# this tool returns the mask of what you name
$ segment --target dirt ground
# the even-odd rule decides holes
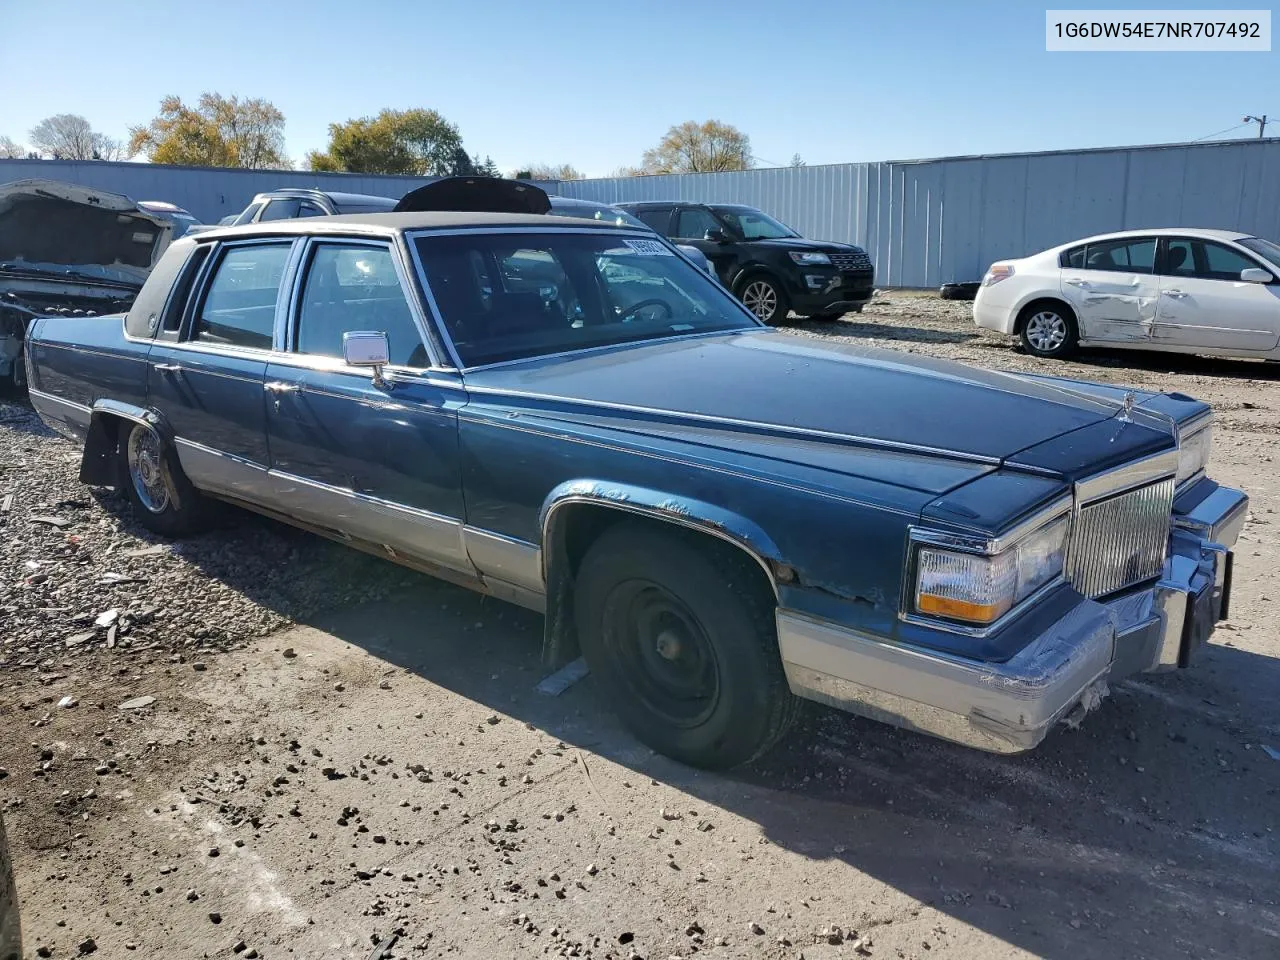
[[[1231,615],[1195,669],[1123,682],[1078,731],[1059,730],[1033,755],[993,757],[810,705],[796,731],[765,761],[725,776],[699,773],[651,754],[620,729],[588,679],[556,697],[537,692],[540,618],[250,516],[234,517],[219,531],[175,545],[157,541],[134,524],[117,497],[76,483],[77,450],[47,433],[23,406],[0,405],[0,790],[29,957],[468,957],[983,958],[1272,958],[1280,956],[1280,576],[1274,511],[1280,492],[1275,440],[1280,428],[1280,367],[1134,353],[1091,354],[1069,363],[1039,362],[971,325],[967,305],[899,294],[839,323],[796,325],[794,335],[849,339],[1005,369],[1049,372],[1202,396],[1219,411],[1213,474],[1250,492],[1254,507],[1239,544]]]

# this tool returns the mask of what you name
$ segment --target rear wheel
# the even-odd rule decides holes
[[[771,276],[756,274],[747,277],[738,284],[737,297],[758,319],[769,325],[777,325],[786,320],[790,307],[789,300],[779,284]]]
[[[138,520],[149,529],[166,536],[181,536],[195,531],[205,524],[208,504],[186,477],[171,446],[150,426],[132,421],[122,421],[119,430],[118,457],[118,488],[128,499]]]
[[[1078,342],[1078,330],[1075,316],[1069,308],[1057,301],[1038,301],[1024,309],[1019,319],[1021,342],[1028,353],[1047,358],[1063,358],[1074,352]]]
[[[660,753],[694,766],[721,770],[756,758],[776,743],[794,719],[797,700],[789,691],[778,652],[773,599],[752,561],[734,548],[714,542],[703,543],[700,536],[626,520],[606,530],[584,556],[576,582],[575,607],[579,639],[589,666],[625,725],[642,741]]]

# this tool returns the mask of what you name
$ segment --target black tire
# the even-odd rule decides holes
[[[780,325],[787,319],[790,308],[790,300],[781,284],[771,275],[763,273],[750,274],[739,280],[734,290],[735,296],[763,322],[772,326]]]
[[[1027,305],[1019,314],[1017,325],[1022,345],[1026,352],[1043,358],[1058,359],[1068,357],[1076,351],[1078,344],[1078,325],[1073,311],[1065,303],[1055,300],[1040,300]]]
[[[151,427],[131,421],[121,421],[117,451],[118,489],[127,498],[138,521],[152,531],[167,537],[180,537],[200,530],[208,523],[209,503],[190,482],[183,472],[173,448]],[[137,449],[134,459],[138,466],[131,467],[131,442],[145,448],[145,453]],[[147,477],[152,479],[152,492],[148,493]]]
[[[637,738],[660,753],[699,768],[724,769],[755,759],[779,741],[794,719],[799,701],[789,690],[778,651],[774,599],[751,560],[735,548],[680,529],[623,521],[607,529],[587,551],[577,576],[574,601],[578,637],[589,667],[623,722]]]
[[[13,360],[8,371],[0,376],[0,397],[18,398],[27,394],[26,372],[23,355],[21,354]]]

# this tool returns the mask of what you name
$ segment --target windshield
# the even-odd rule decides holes
[[[422,236],[415,241],[430,290],[463,365],[467,367],[614,344],[689,334],[753,328],[759,324],[722,288],[658,240],[610,233],[490,234],[477,232],[450,236]]]
[[[1280,245],[1268,240],[1260,238],[1246,238],[1237,241],[1239,245],[1262,257],[1272,265],[1280,270]]]
[[[797,233],[785,225],[754,208],[736,205],[722,205],[711,207],[717,215],[745,240],[778,239],[797,237]]]
[[[608,222],[621,226],[631,226],[653,232],[649,227],[636,217],[620,209],[601,204],[582,202],[566,202],[553,199],[550,214],[556,216],[580,218]]]

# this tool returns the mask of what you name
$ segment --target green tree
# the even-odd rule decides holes
[[[643,164],[645,172],[655,174],[712,172],[746,170],[752,166],[750,143],[748,136],[729,124],[709,120],[702,123],[688,121],[670,128],[658,145],[644,153]]]
[[[309,153],[306,159],[310,169],[386,174],[433,175],[437,176],[475,173],[480,168],[465,151],[459,129],[434,110],[419,108],[401,111],[385,109],[376,116],[359,118],[329,125],[330,138],[327,151]]]
[[[284,147],[284,114],[268,100],[257,98],[225,97],[216,93],[203,93],[195,107],[189,107],[176,96],[167,96],[161,102],[159,114],[147,125],[130,128],[129,155],[143,153],[153,163],[265,169],[289,167]]]
[[[803,167],[807,165],[806,162],[798,152],[793,154],[790,163],[790,167]]]

